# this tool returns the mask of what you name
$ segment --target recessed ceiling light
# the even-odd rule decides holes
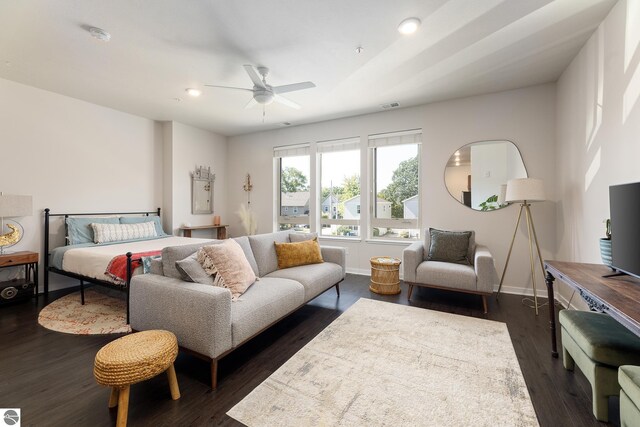
[[[201,90],[193,88],[188,88],[184,90],[188,93],[187,94],[193,97],[198,97],[202,94]]]
[[[460,162],[458,161],[456,161],[455,165],[458,166],[460,165]]]
[[[421,23],[420,19],[415,17],[411,17],[406,19],[402,21],[398,27],[398,30],[401,34],[406,35],[412,34],[416,32]]]
[[[107,42],[110,40],[111,36],[109,33],[102,29],[95,27],[91,27],[89,30],[91,36],[97,39],[102,41]]]
[[[461,155],[460,154],[459,150],[458,152],[457,150],[454,154],[457,156]]]
[[[362,46],[358,46],[355,51],[356,51],[357,54],[361,54],[364,50],[364,49]]]

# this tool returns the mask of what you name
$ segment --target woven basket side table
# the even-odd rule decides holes
[[[369,289],[373,292],[385,295],[394,295],[400,293],[399,267],[401,263],[401,259],[385,256],[375,257],[370,258],[371,268],[371,280]]]
[[[171,332],[160,330],[151,330],[131,334],[117,339],[104,346],[96,355],[94,366],[94,375],[98,383],[112,388],[109,403],[109,408],[118,407],[117,421],[116,426],[121,427],[126,426],[127,421],[130,385],[152,378],[163,372],[167,372],[172,400],[180,399],[180,393],[173,363],[178,355],[178,344],[175,335]]]

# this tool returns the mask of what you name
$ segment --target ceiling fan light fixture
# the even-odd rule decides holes
[[[187,94],[193,97],[199,97],[202,93],[202,91],[198,89],[192,88],[188,88],[184,90]]]
[[[421,24],[421,20],[415,17],[405,18],[399,25],[398,30],[402,35],[407,35],[415,33]]]
[[[260,90],[254,92],[254,97],[255,101],[261,104],[266,105],[271,104],[274,100],[274,96],[273,92],[266,90]]]

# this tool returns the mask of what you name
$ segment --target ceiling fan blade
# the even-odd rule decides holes
[[[252,65],[247,65],[243,66],[251,79],[255,86],[262,88],[266,88],[264,83]]]
[[[246,91],[253,92],[253,90],[251,89],[244,88],[232,87],[217,85],[212,85],[206,84],[203,86],[210,87],[219,88],[232,89]]]
[[[316,87],[316,85],[312,82],[308,81],[304,82],[273,87],[273,91],[278,94],[301,90]]]
[[[248,103],[246,104],[244,108],[247,109],[249,109],[257,105],[257,101],[252,97]]]
[[[297,109],[301,109],[300,105],[288,99],[278,95],[275,95],[274,100],[275,101],[291,108]]]

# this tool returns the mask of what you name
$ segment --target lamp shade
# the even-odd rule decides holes
[[[18,195],[10,195],[0,194],[0,217],[16,217],[31,216],[33,211],[32,196]]]
[[[533,178],[521,178],[517,179],[512,179],[508,181],[507,186],[505,200],[507,202],[530,201],[545,201],[545,196],[543,182],[542,180]]]

